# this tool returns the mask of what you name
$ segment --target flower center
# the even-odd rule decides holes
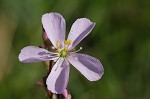
[[[68,52],[64,50],[61,50],[60,55],[60,57],[64,57],[63,58],[68,56]]]
[[[60,47],[60,42],[58,42],[56,43],[57,49],[58,54],[59,52],[60,57],[63,57],[64,58],[68,56],[69,55],[68,50],[69,45],[73,44],[72,43],[72,41],[70,40],[64,40],[64,48],[62,50]]]

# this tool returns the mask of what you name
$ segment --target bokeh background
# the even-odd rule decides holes
[[[23,64],[18,61],[18,55],[23,47],[30,45],[38,46],[43,44],[41,33],[42,33],[41,22],[41,17],[44,13],[53,12],[57,12],[62,14],[66,20],[67,26],[67,33],[68,33],[73,22],[78,18],[85,17],[97,23],[91,34],[79,44],[84,48],[81,52],[98,58],[102,63],[104,67],[105,72],[101,80],[94,82],[90,82],[79,73],[75,68],[71,67],[71,70],[69,84],[69,90],[71,91],[73,99],[150,99],[150,32],[150,0],[0,0],[0,99],[46,99],[46,93],[43,87],[34,86],[36,81],[42,81],[42,77],[46,75],[47,71],[45,66],[41,63]]]

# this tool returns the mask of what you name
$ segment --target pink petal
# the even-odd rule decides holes
[[[58,42],[62,43],[60,44],[63,45],[63,42],[65,38],[65,34],[66,24],[64,18],[58,13],[46,13],[48,14],[44,14],[42,17],[42,22],[44,30],[45,28],[45,32],[46,32],[48,37],[54,46],[56,47],[56,43]]]
[[[57,53],[53,53],[46,50],[45,49],[34,46],[28,46],[26,47],[25,47],[22,49],[20,54],[19,55],[19,60],[24,63],[28,63],[37,62],[51,60],[57,59],[58,55]]]
[[[68,61],[78,70],[82,73],[80,74],[83,74],[88,80],[93,81],[99,80],[102,76],[104,72],[103,67],[100,61],[97,59],[88,55],[82,54],[72,53],[74,54],[72,54],[68,57]]]
[[[64,89],[66,89],[68,83],[69,75],[69,65],[67,61],[61,58],[60,57],[58,61],[57,61],[52,69],[52,70],[48,77],[46,81],[47,86],[50,91],[54,93],[59,94],[63,93]]]
[[[91,20],[84,18],[80,18],[82,19],[77,19],[73,24],[72,26],[69,34],[68,37],[69,40],[72,40],[72,45],[69,46],[69,50],[73,49],[76,45],[80,43],[81,39],[82,40],[91,32],[95,25],[95,23],[90,21]]]

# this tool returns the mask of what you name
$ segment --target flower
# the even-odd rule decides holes
[[[19,60],[24,63],[38,62],[52,60],[56,61],[46,81],[47,87],[50,91],[57,94],[61,94],[66,88],[68,83],[70,67],[69,68],[69,63],[73,65],[79,72],[85,76],[88,80],[93,81],[99,80],[102,76],[104,72],[103,67],[100,61],[97,59],[91,56],[84,54],[82,54],[76,53],[82,49],[76,50],[78,51],[73,51],[74,47],[89,34],[94,27],[95,23],[86,18],[82,18],[78,19],[74,22],[72,26],[69,34],[67,40],[65,40],[65,34],[66,24],[64,18],[58,13],[47,13],[42,16],[42,21],[43,27],[48,37],[56,50],[56,52],[51,52],[45,49],[34,46],[30,46],[24,47],[19,55]]]

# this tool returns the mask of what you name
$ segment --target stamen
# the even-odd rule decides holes
[[[71,45],[72,44],[72,40],[66,40],[68,41],[68,45]]]
[[[78,52],[83,49],[82,48],[82,47],[79,48],[79,49],[73,52],[74,53]]]
[[[55,47],[53,46],[50,48],[55,49]]]
[[[64,40],[64,44],[67,45],[67,40]]]
[[[64,44],[67,45],[71,45],[72,44],[72,40],[64,40]]]
[[[60,47],[60,42],[57,42],[56,45],[59,49]]]
[[[67,51],[69,49],[66,47],[65,46],[64,51]]]
[[[59,49],[55,50],[59,53],[61,52],[61,49]]]
[[[57,62],[57,61],[59,57],[53,60],[55,62]]]

